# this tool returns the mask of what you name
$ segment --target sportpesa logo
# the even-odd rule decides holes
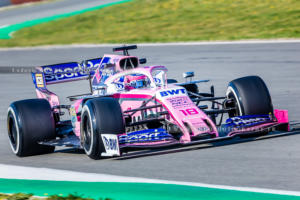
[[[78,63],[72,62],[74,63],[66,63],[48,66],[44,66],[43,69],[45,76],[46,82],[49,82],[74,78],[78,78],[83,77],[88,75],[88,71],[90,71],[92,75],[95,70],[100,66],[100,63],[101,59],[94,59],[91,61],[87,61],[86,65],[85,67]]]
[[[256,125],[258,125],[262,123],[270,122],[272,121],[270,117],[266,115],[261,115],[263,116],[247,116],[235,117],[227,119],[226,122],[227,126],[240,127],[246,127]]]
[[[156,130],[151,130],[150,128],[149,132],[139,133],[140,132],[134,133],[133,133],[130,135],[123,135],[119,136],[119,140],[120,144],[138,142],[151,142],[169,138],[172,137],[172,136],[168,134],[165,130],[161,130],[157,132],[154,131]]]

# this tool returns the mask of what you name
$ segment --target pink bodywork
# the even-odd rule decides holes
[[[70,116],[76,119],[74,120],[72,120],[73,126],[73,130],[76,136],[80,137],[80,127],[81,117],[76,115],[77,116]],[[76,101],[71,107],[71,109],[75,109],[75,112],[76,114],[80,112],[82,108],[82,105],[83,99],[80,99]],[[71,111],[70,113],[72,114]]]
[[[187,143],[191,141],[191,137],[206,133],[210,134],[214,137],[218,137],[218,132],[216,127],[209,117],[192,102],[188,96],[184,88],[179,86],[165,84],[164,86],[158,87],[154,84],[154,80],[152,76],[153,70],[161,70],[168,71],[164,66],[150,66],[152,67],[139,68],[128,70],[118,73],[118,74],[107,79],[105,82],[108,86],[110,84],[119,77],[125,76],[134,73],[149,77],[151,84],[152,88],[142,89],[135,89],[128,91],[123,92],[120,94],[114,94],[113,97],[119,99],[121,107],[123,111],[129,110],[137,108],[142,105],[143,101],[150,99],[155,96],[154,101],[148,103],[147,106],[151,106],[157,103],[162,104],[163,108],[170,113],[170,119],[168,119],[170,122],[175,124],[180,127],[183,134],[181,138],[180,137],[180,142]],[[181,93],[165,98],[160,95],[161,92],[170,91],[177,91],[181,91]],[[157,108],[153,108],[152,111],[155,113]],[[191,130],[189,130],[186,125],[187,123]],[[138,117],[139,113],[133,116]],[[142,99],[139,102],[138,99]],[[131,99],[127,101],[126,99]]]
[[[149,109],[145,112],[154,113],[168,111],[169,115],[165,117],[169,122],[176,125],[181,129],[182,135],[179,142],[182,143],[187,143],[191,142],[192,138],[204,134],[209,134],[213,137],[220,137],[216,126],[210,118],[200,109],[192,101],[183,87],[172,84],[167,84],[166,79],[160,86],[156,85],[152,72],[155,70],[162,70],[166,72],[168,70],[163,66],[139,67],[134,69],[124,70],[120,68],[120,60],[126,58],[134,58],[131,56],[106,55],[103,57],[110,57],[110,63],[115,64],[115,74],[106,79],[104,83],[110,87],[112,87],[114,81],[119,78],[132,74],[140,74],[149,78],[151,83],[149,88],[131,89],[126,88],[121,92],[112,93],[108,95],[119,100],[122,110],[125,111],[135,109],[141,106],[147,100],[152,99],[146,106],[161,104],[162,108],[155,108]],[[288,114],[286,110],[273,110],[277,121],[273,123],[264,124],[247,129],[234,131],[230,133],[230,136],[234,135],[238,133],[250,131],[259,128],[265,128],[272,125],[288,123]],[[59,105],[59,100],[56,94],[49,91],[46,89],[36,89],[37,97],[47,99],[52,107]],[[76,136],[80,137],[80,117],[75,115],[72,119],[73,129]],[[81,112],[83,101],[85,99],[79,99],[74,102],[71,107],[75,112],[76,114]],[[100,68],[102,63],[97,70],[92,80],[97,83],[101,82]],[[142,118],[140,111],[133,115],[136,119]],[[147,144],[149,145],[154,143],[161,144],[165,143],[161,141]],[[70,110],[71,116],[72,114],[72,110]]]
[[[51,107],[52,107],[60,105],[58,96],[54,93],[51,92],[47,90],[42,90],[36,89],[36,93],[38,98],[45,99],[49,101]]]
[[[290,131],[290,128],[288,114],[288,110],[281,110],[275,109],[274,112],[274,114],[276,118],[278,123],[283,124],[288,124],[287,127],[287,131]]]

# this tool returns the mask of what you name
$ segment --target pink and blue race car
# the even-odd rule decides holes
[[[106,157],[120,156],[124,153],[131,150],[157,148],[178,145],[189,145],[241,136],[259,136],[275,130],[289,131],[288,111],[273,109],[271,98],[266,85],[259,76],[250,76],[239,78],[229,82],[226,94],[221,97],[215,97],[213,85],[207,94],[199,90],[197,84],[209,81],[207,80],[192,80],[193,72],[184,73],[187,82],[179,83],[173,79],[167,79],[167,68],[163,66],[140,66],[146,63],[146,59],[140,59],[129,55],[128,50],[138,48],[134,45],[114,48],[115,52],[122,51],[124,55],[114,55],[106,54],[101,58],[92,59],[79,63],[75,62],[38,67],[36,71],[32,76],[38,98],[18,101],[12,103],[9,108],[7,122],[10,145],[13,152],[18,156],[27,156],[53,152],[56,146],[64,146],[82,148],[89,157],[95,159]],[[61,105],[57,95],[47,89],[47,85],[80,80],[89,79],[90,89],[88,94],[69,96],[70,105]],[[66,115],[69,120],[62,120],[62,115]]]

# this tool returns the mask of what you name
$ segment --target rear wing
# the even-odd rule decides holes
[[[91,59],[84,61],[81,63],[73,62],[50,65],[49,65],[38,67],[36,72],[32,74],[33,81],[37,89],[38,88],[46,87],[46,85],[72,81],[83,80],[88,79],[95,74],[96,69],[100,66],[100,61],[101,63],[102,58],[94,58],[96,59]]]

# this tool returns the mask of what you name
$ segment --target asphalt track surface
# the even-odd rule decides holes
[[[230,142],[220,143],[212,147],[208,145],[201,145],[187,149],[127,159],[110,159],[94,161],[90,159],[80,151],[58,151],[52,154],[22,158],[18,158],[11,152],[6,131],[6,112],[10,102],[21,99],[35,98],[34,87],[29,74],[0,74],[0,89],[1,93],[0,104],[0,163],[5,164],[62,169],[84,172],[102,173],[137,177],[196,182],[222,185],[256,187],[300,191],[300,134],[255,141],[250,140],[242,143],[236,142]],[[168,74],[170,78],[182,79],[181,74],[186,71],[195,71],[196,79],[211,79],[212,83],[200,85],[201,90],[207,90],[211,84],[216,86],[217,95],[224,95],[228,82],[233,79],[248,75],[259,75],[264,79],[269,88],[275,108],[288,109],[290,118],[293,123],[300,121],[300,43],[283,43],[279,44],[239,44],[168,46],[143,46],[131,53],[143,57],[147,57],[149,65],[166,65],[169,70]],[[0,50],[0,66],[36,66],[62,62],[75,61],[101,56],[105,53],[111,53],[111,47],[84,47],[79,48],[38,49],[28,50]],[[88,83],[83,81],[75,83],[69,83],[53,86],[49,88],[61,96],[61,101],[67,101],[63,97],[88,91]]]
[[[55,0],[51,1],[42,3],[33,4],[30,6],[18,6],[11,9],[2,9],[0,13],[0,27],[2,26],[20,23],[34,19],[47,17],[60,14],[67,13],[83,9],[97,6],[118,1],[116,0]]]

